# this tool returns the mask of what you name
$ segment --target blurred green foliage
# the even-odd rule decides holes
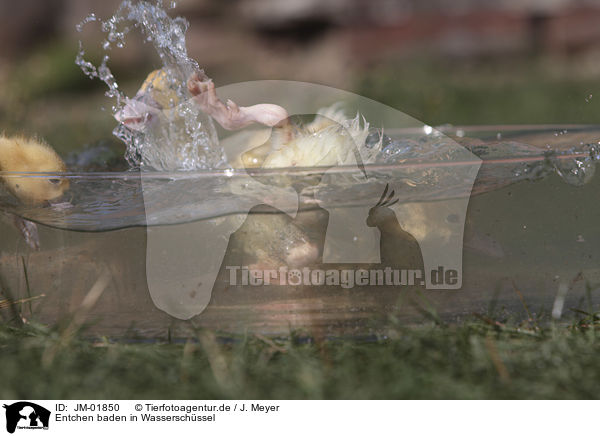
[[[507,124],[596,124],[600,122],[600,93],[594,101],[593,95],[600,90],[600,77],[581,76],[577,71],[568,72],[562,64],[556,65],[551,59],[522,58],[510,61],[495,60],[463,63],[426,60],[391,64],[375,68],[357,82],[357,91],[361,94],[401,110],[430,125],[452,124],[456,125]]]

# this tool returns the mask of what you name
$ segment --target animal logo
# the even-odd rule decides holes
[[[34,403],[22,401],[23,402],[17,402],[10,405],[4,405],[6,418],[6,431],[11,434],[14,433],[17,428],[22,429],[48,429],[51,412],[45,408]]]
[[[352,147],[337,147],[338,141],[347,140],[361,146],[366,138],[349,136],[342,130],[329,141],[318,142],[324,147],[306,146],[310,135],[304,135],[282,149],[279,153],[266,159],[263,153],[267,146],[242,157],[254,163],[263,162],[258,171],[241,169],[226,172],[227,182],[223,187],[223,177],[203,181],[203,192],[222,192],[237,199],[235,205],[219,218],[204,219],[165,226],[149,226],[147,230],[146,275],[150,295],[156,307],[174,317],[185,320],[201,314],[207,307],[232,234],[240,228],[253,208],[264,204],[286,214],[293,220],[299,211],[300,197],[292,183],[281,184],[269,179],[272,170],[281,167],[296,167],[299,171],[305,169],[304,158],[316,151],[327,151],[319,161],[323,169],[310,175],[321,182],[310,188],[311,200],[328,214],[322,252],[318,256],[323,264],[374,264],[390,262],[403,268],[422,270],[426,289],[459,289],[462,285],[462,254],[464,223],[471,190],[482,161],[459,144],[446,137],[449,149],[444,162],[421,162],[430,179],[440,183],[418,186],[419,195],[402,195],[399,202],[395,197],[401,183],[407,185],[407,193],[416,169],[399,165],[389,174],[369,161],[373,149],[362,147],[358,156]],[[309,83],[267,80],[233,84],[220,88],[219,94],[236,101],[270,101],[286,108],[290,116],[301,114],[319,114],[325,102],[343,102],[348,114],[358,113],[385,126],[389,130],[424,125],[407,115],[376,102],[345,91]],[[352,172],[349,176],[363,182],[364,187],[378,194],[378,180],[392,180],[396,189],[387,188],[376,206],[359,203],[348,208],[340,207],[339,194],[350,195],[338,182],[342,170]],[[141,177],[147,221],[151,223],[160,218],[165,197],[176,199],[186,196],[187,192],[167,192],[182,185],[162,183],[158,189],[151,171]],[[447,197],[428,202],[431,190],[445,191],[446,180],[456,181]],[[437,280],[439,266],[450,273],[452,280]],[[225,203],[225,198],[216,197],[210,199],[215,207]],[[330,132],[326,130],[315,130],[315,136]],[[451,221],[445,220],[450,214],[459,218]],[[203,204],[208,210],[212,204],[205,200]],[[401,252],[393,249],[399,246],[404,247]]]

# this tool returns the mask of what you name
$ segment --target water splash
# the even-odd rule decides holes
[[[596,164],[600,158],[600,151],[597,144],[582,144],[564,151],[553,150],[548,152],[546,156],[545,166],[555,172],[567,183],[574,186],[581,186],[588,182],[594,176]]]
[[[581,142],[577,145],[565,146],[552,146],[548,145],[545,149],[520,142],[504,140],[499,133],[496,141],[481,141],[457,135],[458,142],[482,160],[484,164],[478,177],[477,190],[486,191],[502,185],[525,180],[532,181],[539,180],[552,174],[556,174],[569,185],[581,186],[589,182],[595,174],[596,165],[600,160],[600,143]],[[452,160],[457,152],[454,141],[450,137],[430,134],[392,138],[379,129],[371,129],[366,141],[367,145],[381,141],[381,151],[377,157],[377,164],[392,165],[399,163],[426,161],[433,167],[440,161]],[[413,185],[425,185],[429,183],[431,175],[426,168],[412,174],[411,181]],[[565,128],[553,133],[556,138],[569,134]],[[447,180],[452,180],[453,174],[450,169],[445,176]]]
[[[103,22],[96,15],[92,14],[85,18],[76,28],[80,33],[87,24],[96,22],[100,23],[102,32],[107,36],[100,44],[104,54],[100,65],[96,66],[85,59],[85,52],[80,40],[76,63],[88,77],[102,80],[107,86],[106,96],[114,100],[112,111],[114,115],[123,108],[127,101],[108,65],[110,59],[109,52],[114,47],[125,48],[127,35],[134,30],[140,31],[145,41],[153,45],[162,63],[162,69],[166,72],[169,88],[175,91],[175,96],[170,102],[170,107],[162,112],[159,120],[140,131],[134,131],[121,124],[112,132],[127,145],[126,158],[132,167],[167,171],[207,169],[226,167],[226,158],[223,150],[219,145],[215,127],[212,119],[200,111],[190,98],[185,82],[192,73],[200,70],[198,63],[187,55],[185,35],[190,24],[182,17],[171,18],[168,14],[162,0],[141,1],[124,0],[114,15]],[[168,7],[172,8],[176,5],[172,1]]]

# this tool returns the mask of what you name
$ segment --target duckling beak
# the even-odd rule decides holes
[[[60,197],[60,198],[48,201],[48,205],[54,210],[59,211],[67,210],[72,208],[75,206],[71,203],[70,198],[66,200],[65,196]],[[65,201],[60,201],[62,199]]]
[[[65,179],[61,179],[64,189],[61,195],[45,201],[46,205],[57,211],[66,210],[74,207],[72,200],[72,195],[68,192],[69,185],[69,181]]]
[[[120,123],[133,130],[138,131],[143,131],[146,127],[156,116],[160,110],[154,105],[148,104],[147,99],[137,97],[132,99],[127,98],[125,106],[113,116]]]
[[[57,210],[55,211],[67,210],[72,208],[76,206],[69,200],[60,202],[52,201],[48,201],[48,203],[52,209]]]

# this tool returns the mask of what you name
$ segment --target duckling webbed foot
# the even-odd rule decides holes
[[[19,231],[27,244],[32,250],[37,251],[40,249],[39,237],[38,233],[37,224],[14,215],[13,218],[13,222],[15,226]]]
[[[188,89],[195,101],[203,111],[214,119],[224,128],[228,130],[236,130],[247,126],[253,123],[257,123],[272,127],[288,119],[288,112],[283,108],[273,104],[259,104],[247,107],[241,107],[231,100],[227,100],[226,104],[219,99],[216,94],[214,82],[202,71],[192,74],[188,82]]]

